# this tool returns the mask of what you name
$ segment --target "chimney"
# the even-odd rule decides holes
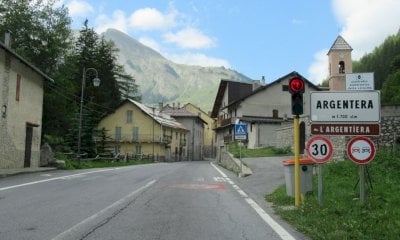
[[[172,107],[174,111],[175,109],[175,102],[172,103],[173,107]]]
[[[260,87],[261,87],[261,85],[260,80],[253,80],[252,83],[252,91],[254,91]]]
[[[159,110],[162,111],[163,109],[163,102],[159,102]]]
[[[4,43],[6,47],[11,48],[12,40],[12,34],[11,36],[12,32],[8,30],[7,30],[5,34],[5,36]]]
[[[177,105],[177,109],[180,109],[180,102],[178,102]]]
[[[265,76],[262,76],[261,83],[261,85],[265,85]]]

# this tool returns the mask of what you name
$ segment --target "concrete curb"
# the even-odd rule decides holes
[[[51,167],[39,167],[37,168],[23,168],[5,169],[0,169],[0,178],[3,178],[15,175],[31,173],[41,172],[52,171],[57,170],[57,168]]]

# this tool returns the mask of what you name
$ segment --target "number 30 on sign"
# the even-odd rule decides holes
[[[330,160],[331,156],[332,156],[333,150],[332,144],[329,139],[320,136],[316,136],[310,139],[309,139],[306,146],[306,150],[308,157],[312,160],[317,163],[324,163]]]

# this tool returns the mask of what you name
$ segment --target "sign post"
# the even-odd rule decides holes
[[[242,153],[241,149],[242,145],[242,140],[246,140],[247,138],[247,125],[245,124],[235,124],[234,130],[235,134],[235,140],[238,140],[239,142],[239,150],[240,168],[240,172],[239,176],[241,177],[242,176],[243,168]]]
[[[372,161],[375,155],[376,151],[373,141],[366,137],[354,137],[348,142],[347,147],[347,153],[350,159],[355,163],[359,164],[359,171],[360,195],[360,199],[361,203],[364,203],[366,198],[365,191],[365,165],[371,161]]]
[[[307,156],[312,160],[317,163],[318,179],[318,194],[319,204],[322,205],[323,203],[323,169],[322,164],[330,160],[331,156],[332,156],[333,150],[332,144],[329,139],[319,136],[315,136],[308,141],[306,147]]]

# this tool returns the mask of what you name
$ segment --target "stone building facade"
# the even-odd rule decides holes
[[[0,43],[0,103],[1,107],[0,120],[0,168],[40,167],[40,159],[41,127],[42,121],[43,91],[43,85],[45,80],[52,81],[51,79],[12,50],[10,48],[6,40],[6,44]]]

